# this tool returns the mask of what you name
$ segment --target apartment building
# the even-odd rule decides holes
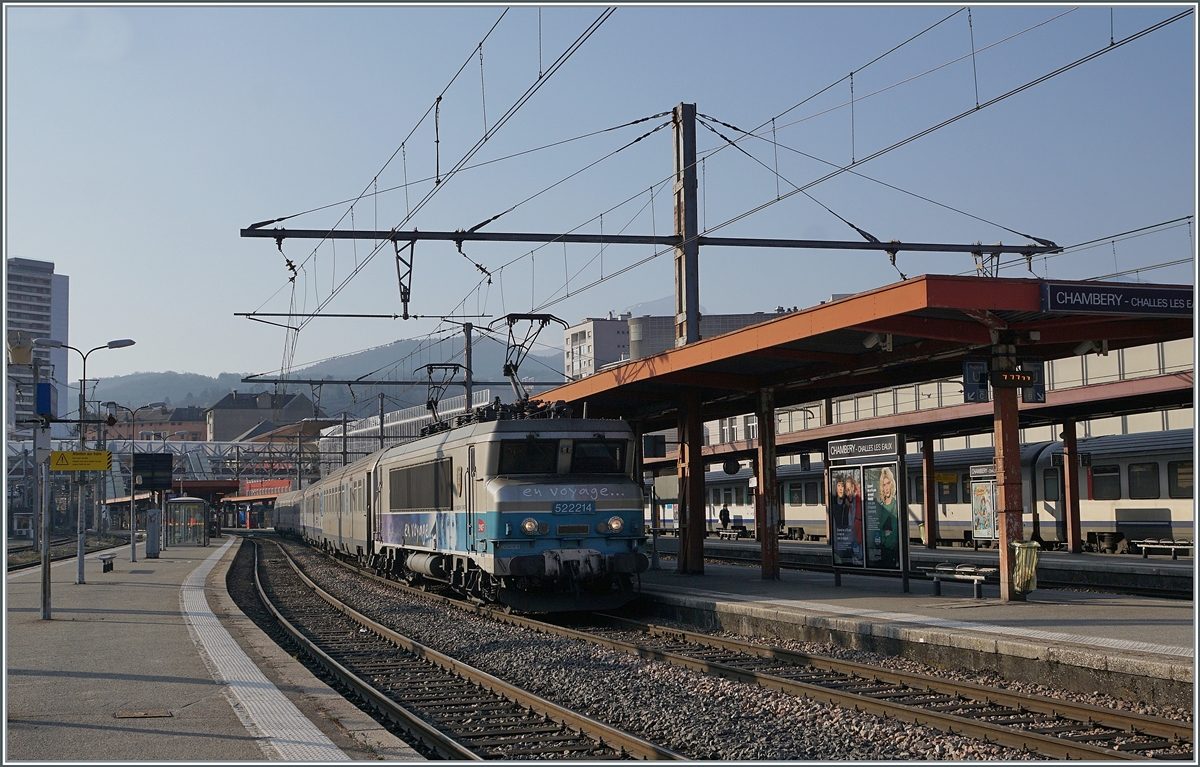
[[[34,338],[50,338],[68,344],[69,298],[69,277],[55,273],[55,263],[21,258],[7,258],[6,263],[6,331],[21,330],[28,332]],[[6,367],[6,433],[11,434],[18,423],[33,417],[35,402],[32,368],[27,366]],[[32,354],[39,361],[42,380],[53,382],[57,390],[60,416],[76,409],[77,396],[68,395],[68,348],[35,347]],[[56,425],[52,431],[55,437],[67,437],[65,425]]]

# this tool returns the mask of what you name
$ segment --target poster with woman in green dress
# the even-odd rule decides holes
[[[886,569],[897,569],[900,565],[899,547],[901,531],[900,526],[898,492],[896,484],[896,464],[884,466],[866,467],[863,471],[863,480],[866,491],[864,508],[866,560],[867,567]]]

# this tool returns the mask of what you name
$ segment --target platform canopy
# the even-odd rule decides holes
[[[585,402],[591,417],[618,417],[641,422],[643,432],[675,426],[681,394],[698,390],[702,417],[707,420],[755,412],[757,391],[772,388],[776,408],[878,389],[961,375],[964,360],[990,360],[997,346],[1005,346],[1017,358],[1046,360],[1192,337],[1194,286],[925,275],[792,313],[699,342],[607,368],[587,378],[542,393],[541,400],[563,400],[580,411]]]

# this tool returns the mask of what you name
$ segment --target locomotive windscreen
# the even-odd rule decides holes
[[[627,442],[623,441],[613,440],[609,441],[576,441],[574,447],[571,468],[571,473],[602,474],[619,474],[624,472]]]
[[[552,474],[557,472],[558,440],[533,440],[526,439],[501,441],[498,474],[502,475],[525,474]]]

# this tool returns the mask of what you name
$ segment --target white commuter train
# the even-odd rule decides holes
[[[1097,437],[1078,441],[1078,453],[1088,455],[1090,465],[1079,466],[1081,532],[1091,547],[1125,550],[1128,541],[1150,538],[1193,539],[1194,517],[1193,482],[1193,429]],[[1021,453],[1025,534],[1052,546],[1066,541],[1061,441],[1024,444]],[[806,472],[798,465],[782,465],[777,468],[778,493],[782,504],[781,535],[818,541],[827,537],[825,465],[816,460]],[[971,532],[970,466],[993,463],[994,449],[986,447],[936,453],[938,539],[967,540]],[[753,495],[748,485],[752,470],[743,467],[735,476],[716,471],[706,473],[708,528],[719,528],[718,514],[723,505],[730,509],[733,524],[742,524],[752,534],[754,515]],[[919,538],[924,516],[921,455],[909,453],[906,457],[909,529],[911,538]],[[676,526],[674,505],[660,504],[660,526],[668,528]]]

